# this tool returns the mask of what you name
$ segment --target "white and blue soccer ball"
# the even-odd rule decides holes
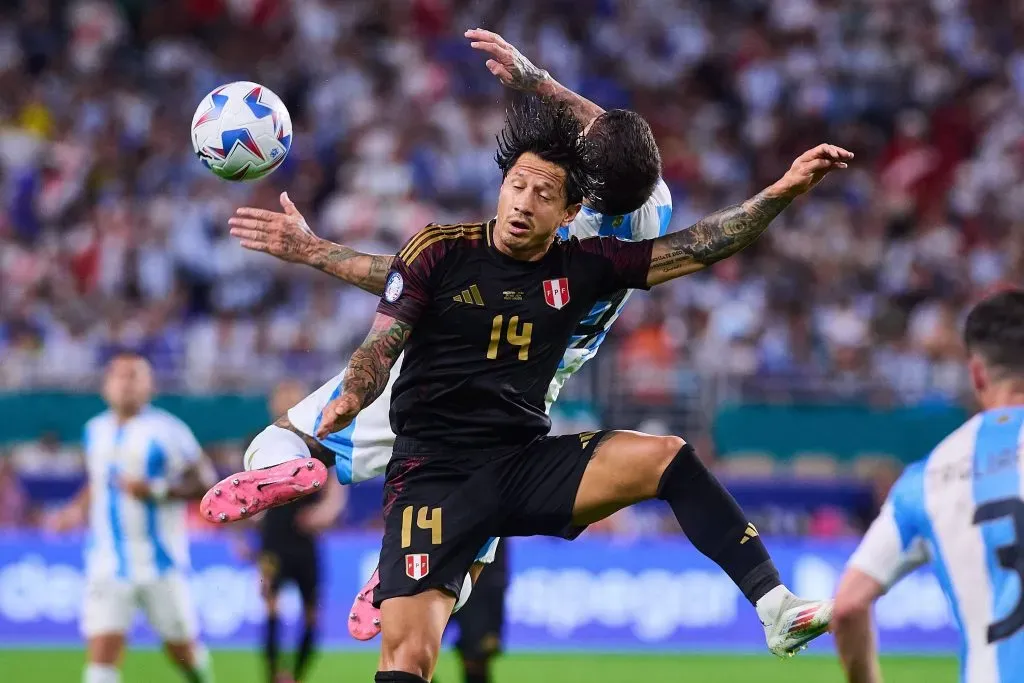
[[[191,133],[194,151],[204,165],[217,176],[230,181],[250,181],[264,177],[280,166],[289,152],[292,139],[292,124],[289,113],[280,98],[269,89],[256,83],[245,81],[238,81],[218,87],[202,99],[192,120]]]

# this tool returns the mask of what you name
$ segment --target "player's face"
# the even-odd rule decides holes
[[[503,251],[514,257],[530,259],[538,258],[546,251],[559,227],[572,222],[580,208],[580,204],[567,204],[565,189],[566,174],[562,168],[531,153],[524,153],[505,177],[499,196],[496,226],[494,232],[495,244]]]
[[[107,368],[103,389],[104,399],[115,412],[129,414],[137,411],[151,400],[153,389],[152,372],[149,364],[145,359],[128,356],[123,356],[114,359]]]

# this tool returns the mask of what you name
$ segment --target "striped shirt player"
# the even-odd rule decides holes
[[[391,372],[388,384],[383,395],[359,415],[355,421],[343,430],[318,441],[334,455],[337,476],[342,484],[357,483],[383,475],[391,456],[395,437],[390,424],[389,411],[391,390],[401,368],[401,356]],[[560,236],[564,239],[573,236],[580,239],[596,236],[613,236],[632,241],[654,238],[666,234],[672,211],[671,194],[666,183],[660,179],[650,197],[636,212],[623,216],[606,216],[584,206],[570,226],[563,227]],[[546,401],[549,409],[567,379],[594,355],[631,294],[630,290],[622,290],[595,305],[589,316],[582,320],[566,351],[548,391]],[[287,412],[287,417],[292,426],[309,436],[316,434],[324,405],[340,394],[344,373],[339,373]],[[303,450],[294,435],[272,424],[253,440],[245,454],[246,470],[267,465],[255,456],[258,451],[271,452]]]
[[[102,633],[126,633],[139,606],[145,611],[153,628],[168,642],[188,642],[196,635],[196,621],[186,581],[190,568],[186,502],[180,499],[140,499],[119,487],[121,478],[145,481],[153,489],[164,489],[201,460],[202,452],[193,432],[180,420],[164,410],[147,406],[123,423],[109,410],[91,419],[84,428],[84,446],[89,484],[88,539],[86,554],[86,597],[81,628],[86,636]]]
[[[961,680],[965,683],[1016,683],[1024,681],[1024,469],[1024,371],[1015,376],[1004,366],[1006,358],[1017,355],[1024,337],[1024,294],[1012,293],[981,302],[968,317],[966,343],[972,352],[971,373],[981,405],[986,408],[944,439],[924,460],[909,466],[893,487],[881,511],[850,560],[836,599],[837,638],[851,681],[872,683],[879,679],[867,664],[871,654],[863,649],[870,603],[913,569],[929,562],[933,567],[961,633]],[[1000,350],[997,326],[1008,322],[1020,328]]]
[[[338,480],[344,484],[357,483],[383,475],[392,456],[395,439],[390,420],[391,391],[401,371],[402,359],[400,355],[392,368],[387,385],[382,395],[343,430],[316,440],[323,408],[342,391],[344,372],[335,376],[287,412],[287,429],[277,424],[269,426],[255,438],[246,450],[244,464],[246,470],[265,468],[296,458],[308,457],[313,448],[322,448],[333,454]],[[672,212],[671,194],[665,181],[659,178],[651,195],[635,212],[621,216],[607,216],[584,206],[570,225],[562,228],[559,235],[562,239],[610,236],[636,241],[662,236],[667,232]],[[593,357],[631,294],[631,290],[622,290],[595,304],[588,316],[581,321],[566,350],[545,397],[548,411],[567,379]],[[357,596],[348,629],[355,638],[366,641],[379,633],[379,621],[368,597],[378,581],[376,571]],[[478,552],[477,563],[492,564],[497,550],[498,539],[492,539]],[[462,607],[471,594],[472,582],[467,574],[456,610]],[[221,519],[241,512],[237,507],[217,510]],[[313,477],[313,473],[302,471],[299,476]],[[474,292],[467,292],[471,301]],[[213,510],[207,505],[207,515]]]

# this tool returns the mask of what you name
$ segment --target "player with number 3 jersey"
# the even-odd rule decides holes
[[[931,561],[961,632],[961,680],[965,683],[1020,683],[1024,678],[1024,436],[1024,292],[1002,292],[978,304],[968,315],[964,334],[974,391],[983,409],[939,444],[926,459],[908,467],[893,488],[885,505],[852,557],[837,594],[835,632],[844,667],[850,683],[879,683],[881,679],[871,627],[870,605],[909,571]]]

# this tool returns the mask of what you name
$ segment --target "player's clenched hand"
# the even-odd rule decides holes
[[[239,239],[241,246],[247,249],[267,253],[288,262],[306,263],[308,258],[318,239],[286,193],[284,191],[279,197],[284,212],[277,212],[249,207],[237,208],[235,215],[229,219],[230,234]]]
[[[467,30],[464,35],[471,40],[470,46],[492,56],[485,64],[489,71],[499,79],[506,86],[525,91],[535,91],[541,83],[550,78],[548,72],[537,67],[516,48],[496,33],[481,28]]]
[[[335,399],[329,402],[322,411],[320,426],[316,434],[316,438],[325,438],[330,434],[341,431],[353,421],[361,408],[361,400],[353,394],[343,393]]]
[[[794,197],[807,192],[825,177],[832,169],[844,169],[848,167],[848,162],[854,158],[854,154],[842,148],[828,144],[822,144],[802,154],[795,160],[787,172],[772,188],[774,194],[790,197]]]

